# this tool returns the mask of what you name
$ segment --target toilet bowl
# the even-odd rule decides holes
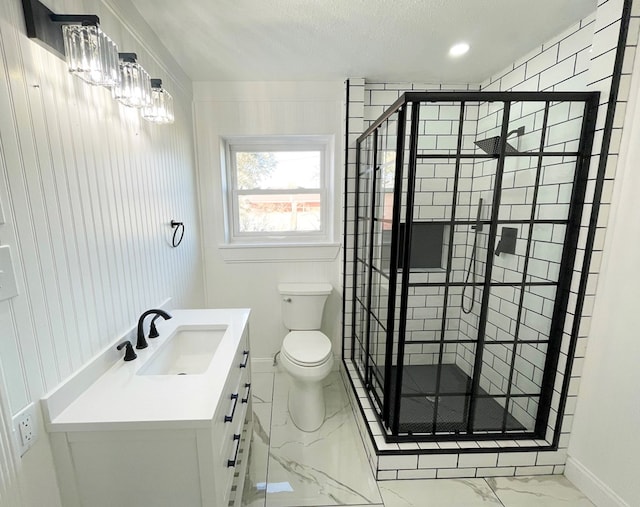
[[[281,364],[290,377],[288,407],[291,418],[295,425],[300,429],[308,432],[317,430],[323,423],[325,415],[325,406],[322,382],[332,370],[334,360],[331,351],[331,342],[324,334],[318,331],[293,331],[286,336],[281,349]],[[309,349],[304,349],[300,344],[310,344]]]
[[[280,352],[280,363],[290,379],[288,398],[288,409],[292,421],[299,429],[309,432],[317,430],[324,422],[325,406],[322,382],[332,370],[334,360],[332,353],[330,339],[319,330],[324,304],[332,288],[330,284],[280,284],[279,289],[283,303],[283,321],[290,331],[284,338]]]

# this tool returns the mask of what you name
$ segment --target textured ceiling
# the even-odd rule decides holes
[[[596,10],[595,0],[129,0],[133,3],[193,81],[218,81],[241,80],[263,81],[288,80],[329,80],[357,77],[390,81],[414,81],[448,83],[479,83],[580,19]],[[447,55],[449,47],[462,39],[472,46],[467,55],[455,60]]]

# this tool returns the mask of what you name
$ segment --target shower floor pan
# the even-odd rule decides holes
[[[435,399],[432,393],[436,392],[437,365],[406,365],[403,371],[399,434],[467,433],[467,422],[469,403],[469,395],[456,395],[452,393],[468,393],[471,389],[472,379],[455,364],[443,364],[441,368],[440,397],[437,408],[438,412],[435,431],[433,427]],[[505,409],[496,401],[488,396],[487,392],[479,387],[474,424],[474,432],[502,432]],[[512,414],[507,414],[505,431],[524,431],[526,428]],[[390,393],[395,393],[395,384],[393,380]],[[392,376],[395,380],[395,366]],[[393,394],[391,401],[393,406]]]

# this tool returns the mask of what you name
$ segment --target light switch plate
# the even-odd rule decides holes
[[[17,296],[18,294],[15,272],[12,260],[10,245],[0,246],[0,300],[8,299]]]

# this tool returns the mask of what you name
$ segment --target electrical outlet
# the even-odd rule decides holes
[[[13,417],[14,431],[20,455],[23,456],[33,445],[37,439],[38,433],[38,422],[35,404],[31,403],[24,409],[15,416]]]

